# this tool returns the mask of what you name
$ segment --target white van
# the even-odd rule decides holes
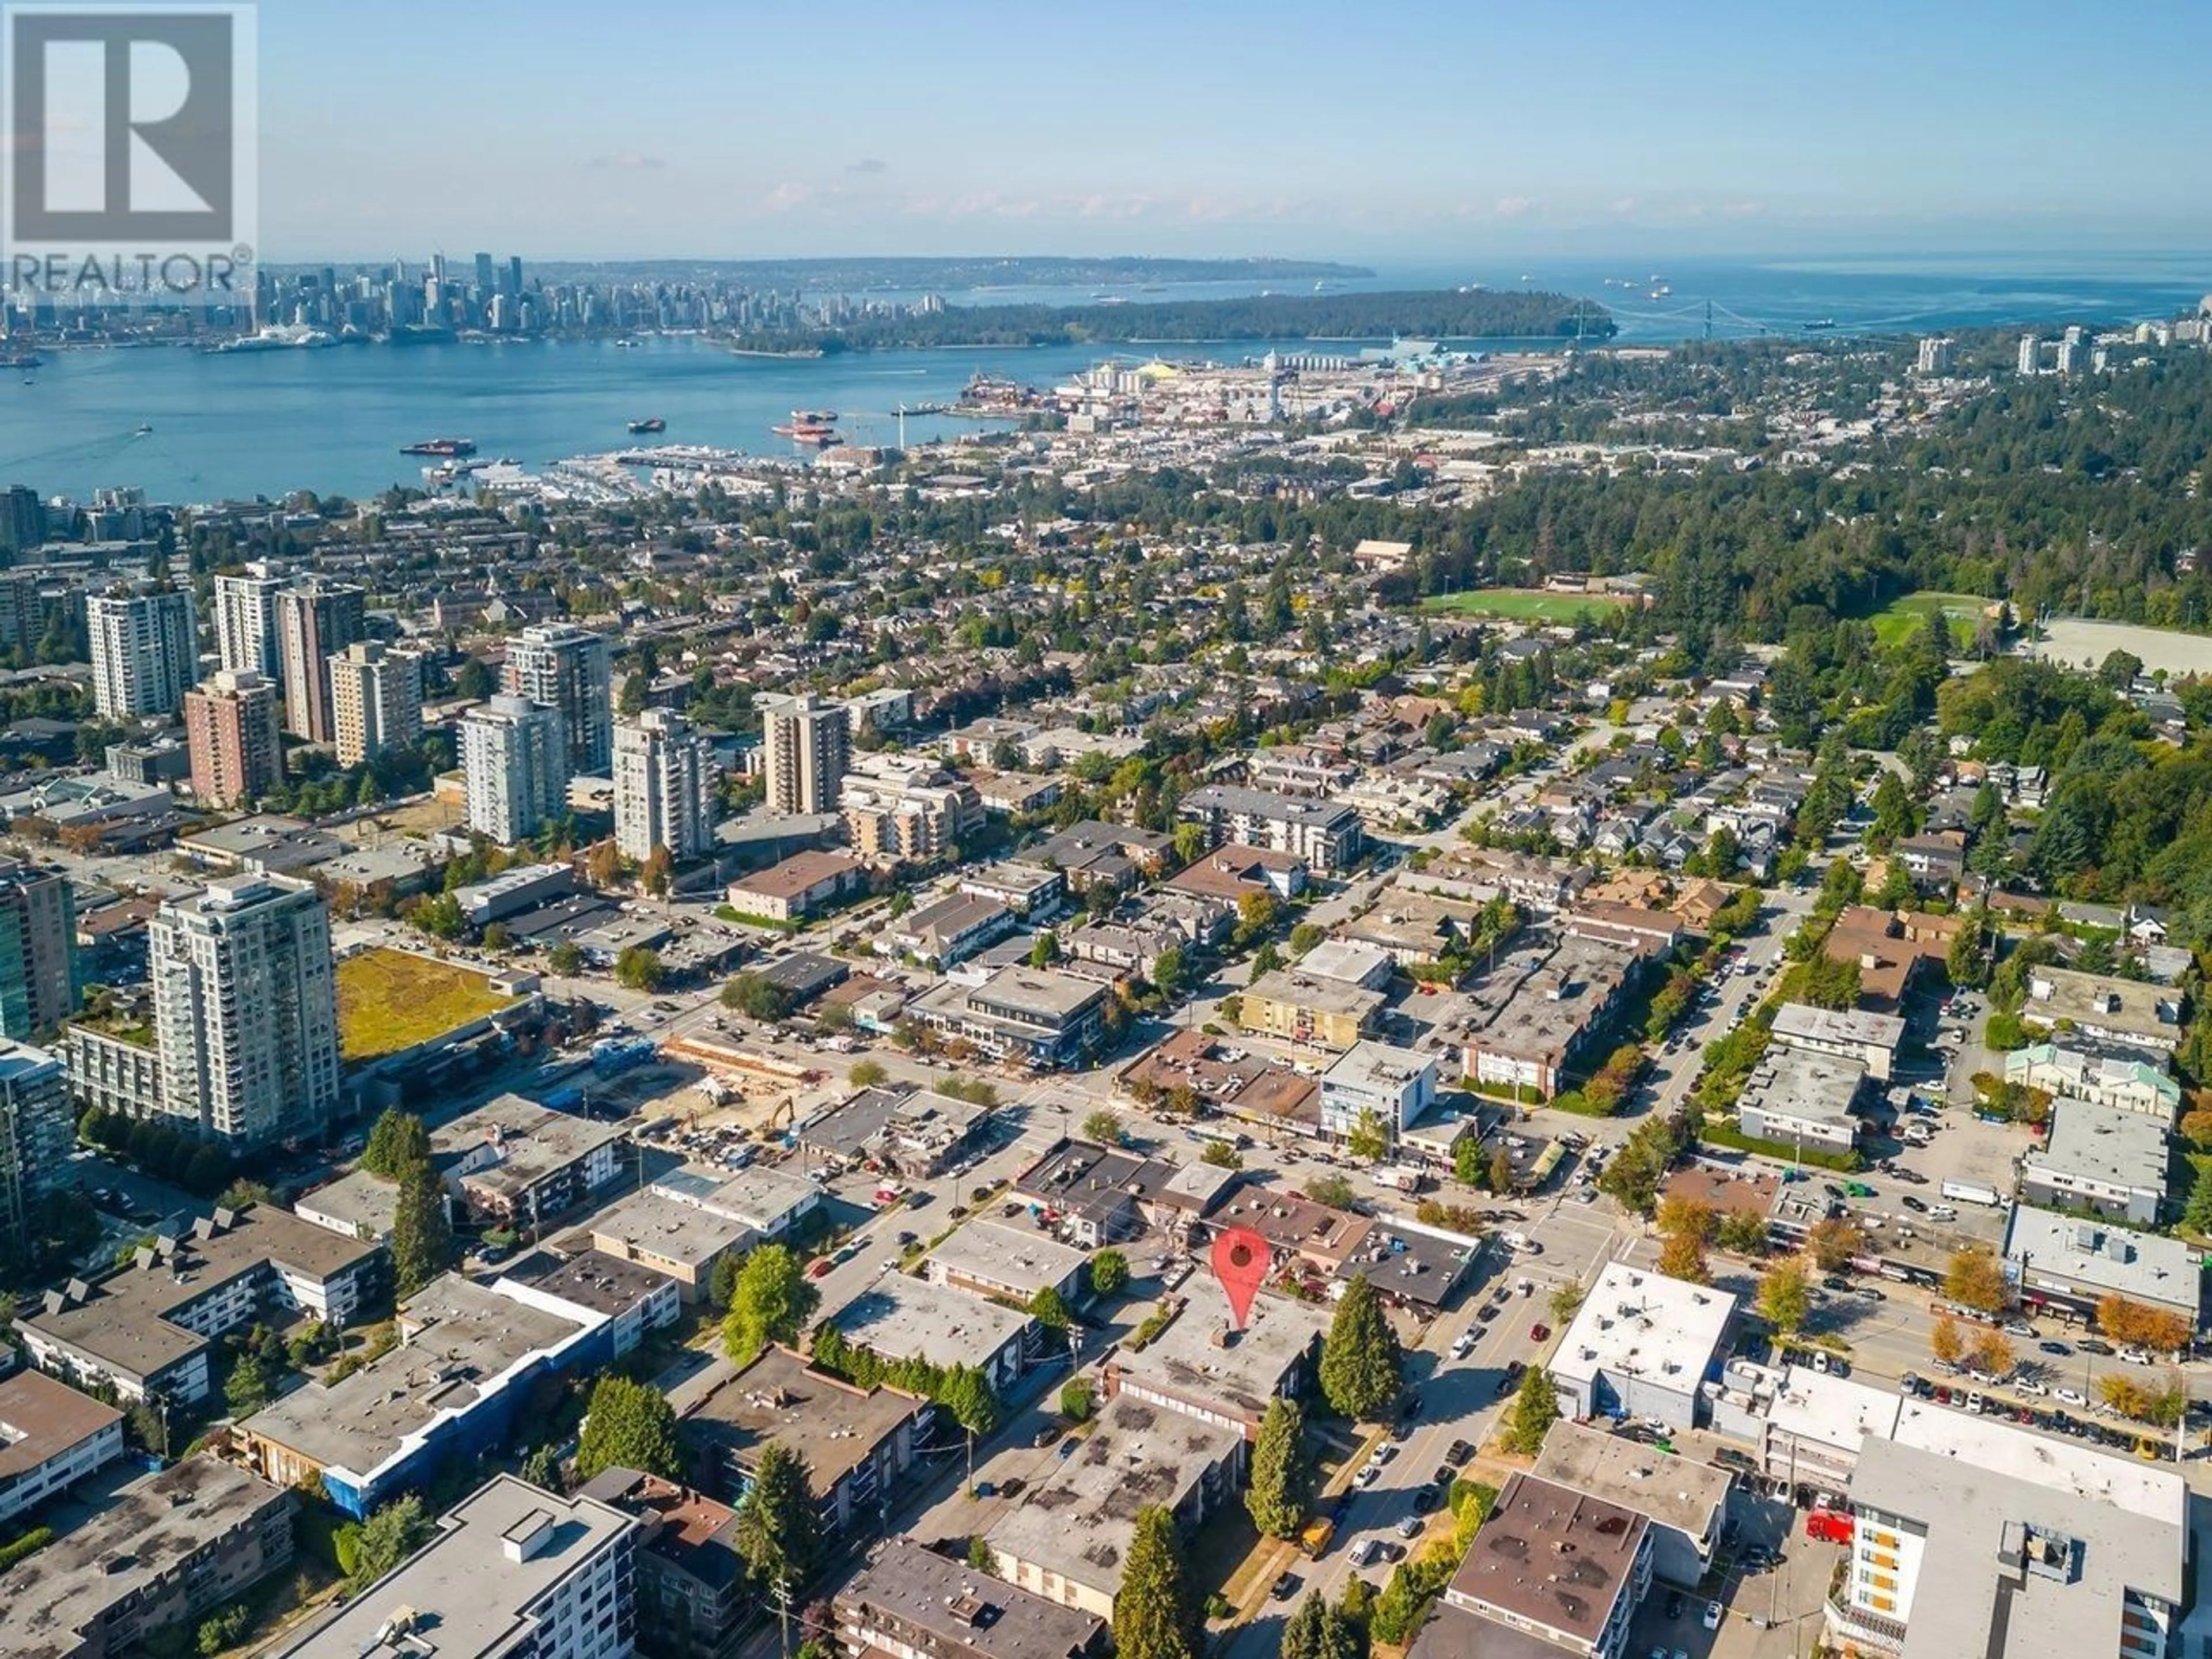
[[[1937,1205],[1929,1210],[1929,1218],[1934,1222],[1948,1222],[1956,1220],[1958,1213],[1954,1206],[1948,1205]]]

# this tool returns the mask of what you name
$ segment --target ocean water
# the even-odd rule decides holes
[[[654,415],[668,422],[662,441],[708,444],[763,454],[797,453],[769,432],[794,409],[835,409],[854,441],[895,442],[900,404],[951,401],[977,371],[1046,386],[1111,353],[1094,348],[984,348],[848,355],[812,361],[742,357],[698,338],[645,337],[631,349],[606,342],[532,342],[209,355],[173,349],[52,351],[35,373],[0,372],[0,482],[84,499],[101,485],[140,485],[157,500],[186,503],[302,489],[358,496],[420,479],[423,461],[398,453],[403,445],[441,434],[471,437],[483,457],[511,456],[529,465],[627,444],[626,422]],[[1375,277],[1329,284],[1348,289],[1528,285],[1589,296],[1613,313],[1624,342],[1657,343],[1698,337],[1799,336],[1806,321],[1832,318],[1838,332],[1921,333],[1962,328],[2131,321],[2178,315],[2212,288],[2212,256],[2166,254],[1652,262],[1648,257],[1495,264],[1377,264]],[[954,303],[1091,303],[1099,291],[1000,288],[945,296]],[[1115,294],[1126,301],[1226,296],[1255,290],[1249,284],[1165,284]],[[915,416],[906,422],[909,441],[971,428],[965,420]],[[1240,361],[1250,344],[1176,349]]]

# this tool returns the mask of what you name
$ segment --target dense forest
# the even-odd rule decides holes
[[[1544,292],[1413,291],[1284,295],[1066,307],[1034,305],[952,307],[927,316],[866,318],[805,340],[782,331],[742,337],[737,343],[750,349],[784,349],[803,342],[831,350],[948,346],[1234,341],[1375,340],[1396,337],[1442,339],[1480,339],[1612,336],[1617,327],[1603,308],[1589,301]]]

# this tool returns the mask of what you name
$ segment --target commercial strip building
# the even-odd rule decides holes
[[[992,1058],[1017,1060],[1041,1070],[1085,1064],[1103,1044],[1105,1006],[1110,993],[1104,987],[1061,973],[1017,965],[995,969],[976,986],[951,979],[924,994],[914,1005],[915,1017],[939,1034],[960,1036]]]
[[[2179,1045],[2183,1030],[2181,994],[2172,988],[2050,966],[2039,966],[2030,970],[2027,997],[2019,1012],[2023,1024],[2044,1030],[2066,1030],[2100,1042],[2139,1051],[2153,1057],[2171,1054]]]
[[[184,695],[183,711],[193,794],[204,804],[224,811],[250,803],[283,781],[283,760],[278,726],[278,696],[276,684],[252,672],[223,670]]]
[[[1780,1046],[1859,1063],[1874,1078],[1887,1084],[1893,1075],[1896,1055],[1906,1031],[1904,1020],[1893,1015],[1832,1010],[1796,1003],[1784,1003],[1777,1012],[1770,1030],[1772,1041]]]
[[[164,1111],[187,1129],[240,1146],[314,1137],[330,1122],[339,1104],[339,1065],[334,975],[327,908],[320,894],[308,884],[278,877],[239,876],[216,879],[203,891],[164,902],[149,923],[149,974]]]
[[[1737,1298],[1722,1291],[1614,1261],[1605,1267],[1564,1334],[1547,1366],[1559,1391],[1562,1414],[1571,1417],[1650,1417],[1683,1430],[1697,1425],[1702,1414],[1701,1389],[1726,1350]]]
[[[2166,1202],[2170,1134],[2166,1120],[2123,1108],[2069,1099],[2056,1103],[2045,1140],[2021,1155],[2021,1194],[2027,1202],[2051,1207],[2087,1208],[2099,1215],[2139,1227],[2155,1227],[2162,1218]]]
[[[930,1283],[1024,1304],[1044,1289],[1052,1289],[1072,1305],[1087,1295],[1088,1253],[1060,1243],[1031,1227],[1006,1225],[995,1221],[972,1219],[936,1244],[924,1262],[925,1276]]]
[[[1109,1401],[1073,1454],[1054,1462],[1024,1495],[991,1522],[982,1539],[997,1577],[1023,1591],[1110,1621],[1139,1510],[1152,1507],[1166,1509],[1187,1537],[1210,1515],[1235,1499],[1245,1442],[1237,1431],[1125,1395]]]
[[[405,1491],[427,1484],[441,1463],[476,1457],[505,1444],[541,1381],[573,1367],[614,1360],[609,1318],[504,1282],[489,1287],[448,1273],[411,1297],[398,1321],[401,1343],[336,1382],[311,1382],[234,1425],[228,1437],[228,1455],[267,1479],[288,1487],[316,1477],[334,1507],[358,1519]]]
[[[1362,1040],[1340,1056],[1320,1079],[1321,1129],[1324,1136],[1342,1140],[1370,1120],[1382,1125],[1389,1146],[1436,1103],[1437,1083],[1435,1057],[1370,1040]]]
[[[2202,1328],[2203,1273],[2197,1251],[2179,1240],[2017,1203],[2008,1217],[2002,1247],[2005,1267],[2022,1302],[2031,1308],[2048,1308],[2085,1321],[2092,1316],[2101,1297],[2115,1292],[2141,1304],[2183,1316],[2196,1328]]]
[[[34,1370],[25,1370],[0,1381],[0,1523],[12,1536],[15,1519],[124,1455],[123,1413]]]
[[[71,1280],[19,1315],[16,1325],[34,1364],[54,1374],[89,1385],[111,1383],[122,1398],[136,1401],[154,1393],[181,1404],[194,1404],[210,1394],[214,1346],[220,1338],[272,1310],[309,1316],[338,1328],[349,1323],[381,1288],[386,1261],[380,1248],[313,1225],[265,1206],[241,1212],[219,1210],[179,1231],[165,1225],[128,1266],[98,1281]]]
[[[125,1486],[98,1513],[0,1575],[0,1655],[10,1659],[107,1659],[173,1626],[190,1626],[291,1563],[295,1500],[289,1492],[203,1454]]]
[[[885,1540],[836,1592],[832,1602],[839,1638],[850,1652],[904,1659],[1100,1659],[1109,1645],[1103,1617],[1052,1601],[902,1538]]]
[[[797,1146],[806,1157],[847,1164],[873,1160],[892,1173],[911,1178],[931,1178],[966,1157],[974,1147],[978,1132],[995,1120],[996,1109],[925,1089],[873,1086],[864,1090],[797,1128]]]
[[[1862,1449],[1849,1487],[1855,1534],[1840,1592],[1826,1607],[1830,1639],[1900,1659],[1954,1659],[1967,1653],[2049,1657],[2121,1653],[2130,1659],[2165,1659],[2190,1590],[2187,1571],[2191,1533],[2188,1489],[2178,1473],[1917,1401],[1904,1406],[1894,1437],[1870,1437]]]
[[[270,1659],[627,1659],[636,1634],[634,1562],[639,1523],[619,1510],[583,1493],[561,1498],[511,1475],[500,1474],[442,1516],[433,1540],[308,1630],[270,1650]]]

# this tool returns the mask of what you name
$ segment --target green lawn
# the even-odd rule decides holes
[[[1870,618],[1880,644],[1885,647],[1894,647],[1918,629],[1925,617],[1939,611],[1949,617],[1954,646],[1963,649],[1973,644],[1976,625],[1989,600],[1974,595],[1923,591],[1901,596]]]
[[[1617,595],[1563,593],[1539,590],[1487,589],[1429,597],[1423,603],[1426,611],[1494,617],[1505,620],[1568,624],[1586,615],[1600,614],[1627,602]]]

